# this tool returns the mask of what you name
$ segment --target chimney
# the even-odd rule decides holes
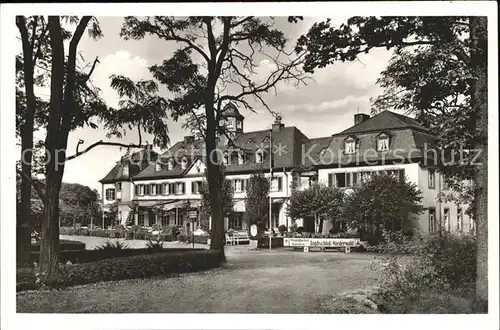
[[[360,124],[361,123],[365,121],[370,118],[370,115],[361,113],[359,113],[354,115],[354,125]]]
[[[272,125],[272,131],[275,132],[279,132],[284,128],[284,124],[281,123],[282,118],[279,114],[278,117],[277,115],[275,121]]]
[[[184,144],[192,144],[194,141],[194,136],[185,136],[184,139]]]

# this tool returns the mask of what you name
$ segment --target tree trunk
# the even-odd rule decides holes
[[[24,117],[24,121],[20,128],[21,142],[21,170],[28,178],[32,178],[32,159],[33,141],[34,119],[36,108],[36,103],[34,91],[34,73],[33,48],[29,40],[26,23],[24,16],[18,16],[16,19],[16,25],[18,26],[21,36],[23,55],[24,80],[26,99],[26,112]],[[31,184],[28,179],[21,177],[21,192],[17,223],[17,261],[22,264],[26,264],[30,262],[31,239],[31,226],[30,222],[31,212]]]
[[[475,177],[476,190],[475,191],[475,201],[476,205],[474,219],[476,226],[477,262],[476,295],[476,300],[475,307],[477,311],[487,311],[488,293],[488,217],[487,199],[488,171],[487,167],[488,157],[487,153],[488,141],[488,113],[487,90],[488,86],[487,69],[487,18],[483,17],[470,17],[470,33],[472,46],[471,63],[473,74],[475,78],[471,85],[471,105],[476,117],[476,130],[479,135],[474,147],[480,154],[478,160],[480,164],[476,166]]]
[[[218,163],[218,157],[216,147],[216,125],[217,125],[214,114],[213,97],[213,89],[215,89],[215,84],[214,82],[212,91],[208,88],[205,104],[206,116],[207,120],[206,137],[205,141],[206,149],[207,178],[210,201],[212,221],[211,237],[210,250],[219,250],[221,254],[221,262],[226,262],[224,251],[224,220],[222,212],[221,197],[221,175]],[[208,85],[211,86],[211,79],[209,79]]]
[[[39,272],[41,276],[42,283],[46,283],[52,281],[57,273],[59,248],[59,228],[58,224],[59,214],[59,193],[62,180],[62,172],[55,170],[53,170],[47,173],[45,198],[46,200],[42,225],[40,249],[40,256],[39,263],[40,267]]]

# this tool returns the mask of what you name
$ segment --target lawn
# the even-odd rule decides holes
[[[275,250],[248,251],[248,247],[226,247],[228,263],[221,267],[206,272],[185,274],[174,277],[169,277],[119,281],[72,287],[61,291],[44,291],[20,292],[17,296],[17,312],[92,313],[232,313],[317,313],[328,312],[323,308],[325,299],[350,291],[371,287],[376,283],[376,276],[367,268],[374,256],[360,253],[345,254],[336,252],[315,252],[308,253],[289,251],[283,249]]]

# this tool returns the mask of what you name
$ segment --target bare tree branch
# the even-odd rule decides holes
[[[69,156],[66,157],[66,161],[68,161],[76,158],[86,153],[95,147],[103,145],[104,146],[115,146],[127,148],[144,148],[148,147],[148,145],[134,144],[127,144],[115,142],[106,142],[102,140],[101,140],[92,144],[88,147],[80,152],[77,148],[77,152],[73,155]]]

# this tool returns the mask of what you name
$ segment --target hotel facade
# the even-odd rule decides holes
[[[234,193],[234,211],[224,219],[225,229],[244,230],[248,228],[245,213],[246,187],[251,176],[258,171],[271,180],[270,196],[272,203],[271,209],[272,229],[284,224],[288,229],[294,222],[308,231],[314,231],[317,227],[313,219],[292,220],[287,215],[288,202],[291,195],[293,178],[295,178],[295,189],[305,189],[314,181],[344,189],[348,194],[350,189],[375,173],[382,172],[393,174],[401,179],[405,178],[417,185],[422,195],[422,203],[426,210],[408,223],[404,224],[405,230],[416,229],[423,233],[433,232],[441,227],[446,231],[466,232],[474,230],[474,222],[466,214],[467,205],[457,205],[451,202],[440,202],[437,196],[448,191],[443,176],[426,156],[427,143],[433,136],[412,118],[388,111],[382,112],[372,117],[365,114],[354,114],[354,125],[339,133],[324,137],[310,139],[295,126],[285,126],[278,117],[270,130],[244,132],[244,118],[233,104],[229,103],[224,107],[219,124],[225,131],[218,136],[219,158],[223,163],[227,179],[231,182]],[[146,227],[156,224],[165,225],[174,224],[183,227],[188,231],[197,229],[196,215],[201,201],[200,187],[204,179],[205,165],[208,160],[203,141],[187,135],[160,155],[148,148],[122,158],[100,182],[102,186],[103,208],[105,212],[116,206],[120,223],[124,224],[131,219],[134,224]],[[332,224],[326,223],[322,231],[327,232]],[[136,211],[129,217],[133,205],[137,207]],[[272,163],[272,178],[269,172]]]

